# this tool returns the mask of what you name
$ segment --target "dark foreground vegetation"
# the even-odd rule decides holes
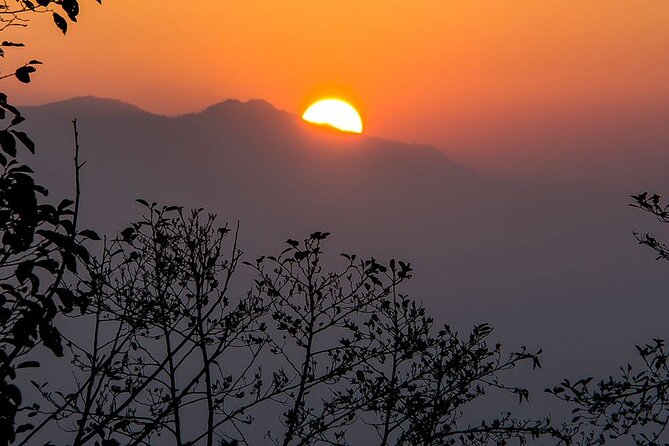
[[[104,237],[79,227],[80,159],[76,121],[73,126],[73,198],[60,200],[47,196],[47,190],[36,183],[29,162],[35,146],[19,126],[24,119],[4,94],[0,94],[0,147],[0,273],[0,445],[62,444],[75,445],[213,444],[352,445],[365,434],[366,443],[384,445],[499,445],[532,442],[543,444],[604,444],[617,438],[640,445],[666,445],[669,416],[669,375],[666,344],[658,339],[638,348],[641,366],[625,365],[618,375],[598,382],[588,377],[547,389],[573,409],[574,418],[563,421],[542,416],[524,420],[507,411],[487,417],[481,414],[480,400],[505,401],[504,394],[523,404],[530,398],[527,389],[506,383],[507,372],[518,367],[541,368],[539,353],[522,348],[508,351],[492,338],[492,327],[482,323],[463,335],[432,319],[421,303],[405,294],[405,282],[411,278],[411,266],[401,261],[382,262],[343,253],[338,264],[323,253],[329,233],[315,232],[302,241],[288,240],[280,253],[249,261],[238,244],[238,227],[226,227],[204,212],[142,201],[144,215],[117,234]],[[26,25],[31,14],[49,14],[63,34],[79,14],[77,0],[19,0],[0,3],[0,26],[4,29]],[[633,195],[633,205],[669,224],[669,208],[658,195]],[[28,83],[40,62],[33,60],[3,73],[6,80]],[[669,248],[649,234],[636,234],[638,242],[653,249],[660,260],[669,260]],[[24,44],[4,41],[1,50],[19,50]],[[234,280],[240,276],[251,281],[241,286]]]

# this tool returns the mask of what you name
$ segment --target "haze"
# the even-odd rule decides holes
[[[27,31],[31,54],[48,62],[32,86],[11,86],[25,103],[35,104],[87,94],[124,100],[156,113],[173,115],[200,110],[225,98],[260,98],[297,115],[316,98],[333,95],[351,100],[362,113],[368,134],[436,145],[455,158],[490,173],[518,173],[560,181],[570,177],[570,168],[563,158],[594,164],[601,160],[626,166],[624,153],[635,149],[619,143],[620,138],[633,140],[644,129],[657,127],[669,117],[665,104],[669,96],[669,33],[665,32],[669,17],[669,4],[661,1],[509,1],[505,2],[383,1],[311,2],[307,1],[201,2],[185,4],[174,0],[159,3],[117,0],[100,7],[92,2],[83,4],[80,24],[72,27],[65,39],[47,18]]]
[[[599,444],[605,433],[644,435],[659,426],[657,438],[669,445],[669,356],[662,341],[638,350],[633,347],[668,336],[669,2],[594,1],[54,1],[37,15],[32,3],[22,0],[26,16],[38,16],[25,29],[9,26],[24,24],[6,11],[3,78],[8,89],[0,95],[1,232],[4,246],[0,391],[5,382],[25,383],[24,389],[4,386],[9,427],[25,438],[21,444],[42,444],[69,429],[51,422],[73,421],[74,444],[119,444],[111,435],[132,439],[132,444],[436,444],[459,434],[459,443],[502,444],[509,433],[547,445],[540,433],[585,446]],[[200,226],[184,208],[217,215],[220,224],[233,229],[228,259],[211,220]],[[618,400],[589,390],[600,378],[625,370]],[[16,390],[29,400],[64,398],[63,406],[51,414],[28,403],[19,410]],[[645,395],[658,395],[661,414],[648,423]],[[349,265],[345,253],[387,262],[389,270],[377,266],[376,260]],[[58,323],[70,352],[62,351],[72,368],[51,354],[60,354]],[[651,375],[619,366],[640,359]],[[500,386],[499,371],[524,389]],[[33,336],[52,352],[43,360]],[[31,375],[50,380],[44,385],[30,386]],[[497,420],[487,417],[501,409],[514,412]],[[411,283],[395,288],[413,266]],[[596,404],[588,409],[580,399],[585,394]],[[517,416],[540,420],[534,428]],[[0,446],[7,445],[0,419]]]

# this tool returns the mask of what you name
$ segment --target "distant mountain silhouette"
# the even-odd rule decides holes
[[[646,251],[634,245],[631,229],[651,224],[627,207],[627,194],[638,190],[622,190],[614,177],[599,189],[582,190],[575,186],[539,186],[522,182],[504,183],[485,178],[450,160],[441,150],[431,147],[343,133],[305,123],[299,118],[262,101],[225,101],[200,112],[177,117],[156,116],[122,102],[88,97],[23,109],[38,146],[37,173],[55,195],[72,191],[72,118],[79,118],[83,159],[87,161],[83,174],[83,212],[85,222],[106,232],[122,229],[140,211],[133,201],[137,197],[217,212],[223,221],[241,221],[241,244],[249,256],[276,252],[286,238],[299,238],[316,229],[335,233],[329,245],[334,251],[406,258],[414,264],[417,276],[410,291],[426,302],[439,319],[462,327],[474,322],[492,322],[509,342],[533,340],[565,367],[552,368],[555,378],[582,371],[606,370],[628,357],[619,347],[654,336],[661,336],[669,303],[661,294],[664,270],[649,259]],[[594,351],[586,358],[574,362],[573,357]]]
[[[397,204],[402,203],[405,218],[415,219],[416,206],[429,205],[434,193],[454,195],[456,185],[470,187],[481,184],[481,179],[468,169],[452,162],[434,147],[398,143],[371,137],[348,134],[306,124],[300,118],[278,110],[264,101],[256,100],[243,103],[230,99],[198,113],[173,118],[153,115],[117,101],[88,97],[55,103],[25,110],[39,140],[47,142],[40,154],[41,172],[47,172],[46,182],[65,192],[72,178],[60,173],[70,169],[71,133],[71,117],[79,117],[82,143],[87,161],[85,200],[103,196],[107,204],[103,215],[93,206],[88,207],[96,224],[104,225],[110,222],[117,225],[126,220],[133,199],[140,195],[146,198],[214,208],[242,221],[261,214],[277,223],[287,214],[301,214],[300,221],[316,217],[315,223],[329,226],[341,209],[359,210],[363,207],[380,212],[389,210],[394,218]]]

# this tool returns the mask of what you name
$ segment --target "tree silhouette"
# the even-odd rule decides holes
[[[18,434],[30,431],[35,426],[26,420],[17,426],[17,417],[21,411],[31,418],[39,408],[38,403],[28,404],[24,401],[25,393],[17,383],[23,371],[41,366],[34,356],[38,347],[43,346],[57,356],[63,356],[62,335],[55,323],[58,315],[75,311],[75,307],[84,305],[70,291],[65,283],[68,274],[73,274],[91,258],[82,241],[99,237],[91,230],[78,231],[79,199],[79,171],[81,167],[76,122],[74,122],[75,144],[75,190],[74,199],[52,204],[46,201],[47,190],[35,182],[32,169],[22,160],[21,145],[34,154],[35,146],[29,135],[17,128],[25,119],[18,109],[9,102],[6,94],[0,92],[0,119],[2,126],[0,133],[0,265],[0,353],[0,446],[13,442]],[[24,0],[4,1],[0,4],[0,32],[16,26],[25,27],[31,15],[37,13],[51,13],[58,28],[65,32],[67,28],[67,20],[76,21],[80,7],[76,0],[38,0],[34,2]],[[12,78],[28,84],[40,61],[31,60],[17,68],[8,70],[3,65],[3,74],[0,78],[6,80]],[[5,41],[0,42],[0,57],[4,57],[6,50],[24,47],[24,43]]]
[[[3,152],[0,156],[0,232],[2,239],[0,247],[0,289],[0,304],[0,445],[15,439],[15,434],[31,429],[30,422],[15,426],[17,411],[24,410],[21,390],[13,382],[20,371],[41,365],[33,357],[37,346],[44,346],[59,357],[63,355],[61,334],[53,322],[58,314],[72,312],[75,306],[81,303],[72,295],[64,284],[65,274],[77,272],[78,264],[89,260],[88,252],[81,242],[88,238],[98,238],[93,231],[77,231],[78,200],[63,200],[56,207],[43,201],[48,191],[34,182],[31,169],[17,160],[17,140],[30,149],[34,147],[26,134],[12,128],[16,124],[10,123],[0,134],[0,142]],[[0,107],[11,112],[13,121],[18,121],[19,112],[0,100]]]
[[[321,243],[328,237],[329,233],[315,232],[302,243],[289,239],[287,249],[278,257],[261,258],[254,264],[259,276],[257,291],[268,299],[277,336],[270,341],[273,353],[278,356],[276,361],[282,365],[278,372],[285,382],[286,390],[282,403],[288,407],[283,416],[284,433],[278,435],[272,431],[268,434],[274,443],[283,445],[324,443],[339,444],[343,441],[346,427],[355,421],[357,414],[365,408],[366,400],[353,390],[351,383],[364,378],[364,364],[379,354],[364,335],[362,324],[367,317],[371,317],[379,304],[401,283],[409,277],[410,268],[406,264],[389,276],[387,268],[372,259],[361,261],[355,256],[345,256],[347,264],[341,272],[331,272],[323,269]]]
[[[608,441],[623,438],[631,438],[637,446],[657,446],[665,444],[669,441],[669,435],[666,431],[669,421],[669,352],[663,339],[654,339],[644,346],[636,346],[640,361],[636,364],[629,363],[620,368],[620,375],[595,382],[591,376],[573,382],[565,379],[561,384],[547,391],[560,399],[573,405],[575,416],[573,420],[582,431],[582,443],[586,445],[604,444]],[[661,197],[656,194],[650,195],[646,192],[632,196],[633,202],[629,205],[649,213],[662,223],[669,223],[669,204],[664,204]],[[665,261],[669,260],[669,250],[665,244],[649,233],[638,233],[633,234],[640,244],[647,246],[655,252],[658,260]]]
[[[631,195],[635,202],[630,205],[653,215],[660,223],[669,223],[669,203],[663,205],[661,196],[656,194],[650,195],[646,192],[636,195]],[[635,232],[634,234],[639,243],[652,249],[657,255],[657,260],[669,260],[669,248],[666,244],[659,241],[653,236],[647,233],[642,234]]]
[[[302,242],[287,240],[287,247],[279,256],[261,257],[251,264],[257,272],[256,293],[267,299],[269,308],[268,341],[275,366],[272,376],[279,393],[271,399],[283,409],[281,427],[268,428],[267,437],[272,443],[285,445],[350,444],[364,427],[371,427],[378,435],[380,444],[505,444],[514,439],[522,443],[531,437],[555,440],[556,444],[567,443],[568,439],[561,430],[553,428],[548,420],[519,420],[506,413],[497,419],[475,425],[462,422],[462,416],[469,403],[483,396],[492,389],[515,393],[522,400],[528,397],[527,390],[503,384],[500,374],[525,362],[539,368],[538,355],[522,350],[504,357],[499,344],[489,348],[486,340],[493,330],[487,325],[476,326],[468,338],[462,339],[446,325],[437,331],[424,307],[399,291],[399,287],[410,277],[411,269],[408,264],[391,260],[386,266],[374,259],[360,260],[357,256],[342,254],[346,264],[338,271],[330,271],[325,265],[321,246],[330,234],[317,232]]]
[[[30,413],[37,426],[22,435],[18,445],[28,445],[50,429],[58,428],[67,444],[144,445],[163,441],[178,445],[256,444],[260,431],[271,444],[293,445],[352,444],[360,431],[377,432],[379,445],[447,444],[500,445],[537,438],[567,445],[568,437],[547,420],[520,420],[505,412],[496,419],[473,422],[477,417],[472,403],[494,390],[514,394],[522,402],[528,398],[527,390],[504,384],[503,373],[524,363],[539,368],[539,356],[524,349],[504,355],[500,345],[488,346],[491,326],[480,325],[463,338],[446,326],[437,329],[424,307],[398,290],[411,274],[410,265],[392,260],[387,264],[343,254],[344,266],[337,271],[326,267],[322,245],[329,235],[318,231],[300,243],[292,239],[278,256],[262,257],[246,265],[256,272],[255,285],[249,292],[230,292],[242,254],[237,245],[237,233],[216,225],[214,216],[175,207],[163,207],[140,200],[147,214],[104,245],[100,257],[92,257],[69,281],[68,293],[82,308],[69,314],[80,328],[78,335],[63,334],[73,379],[69,385],[37,385],[46,403]]]
[[[68,28],[68,22],[76,22],[79,14],[80,5],[78,0],[3,0],[0,4],[0,32],[12,27],[27,27],[31,16],[35,14],[47,14],[51,16],[56,26],[65,34]],[[102,0],[96,0],[100,5]]]
[[[24,120],[19,111],[0,94],[0,118],[5,124],[0,133],[0,229],[2,240],[0,251],[0,445],[29,445],[58,431],[58,440],[70,445],[146,445],[164,442],[181,446],[200,444],[229,446],[260,441],[259,431],[269,443],[285,446],[353,444],[360,431],[377,436],[378,445],[502,445],[539,439],[542,443],[569,444],[571,431],[554,427],[548,419],[523,420],[507,412],[489,420],[477,415],[475,404],[491,393],[510,394],[521,402],[528,400],[528,390],[505,383],[504,373],[520,366],[540,367],[539,355],[524,348],[506,354],[499,343],[489,343],[493,328],[483,323],[463,337],[448,326],[437,325],[420,303],[400,291],[411,275],[411,266],[401,261],[382,262],[343,254],[343,267],[333,269],[321,249],[330,234],[317,231],[301,242],[289,239],[283,252],[245,264],[255,276],[252,287],[232,286],[242,258],[236,231],[217,226],[215,216],[139,200],[147,213],[115,237],[101,241],[94,231],[78,229],[80,187],[78,134],[75,120],[75,198],[49,205],[45,189],[35,183],[31,169],[19,160],[21,144],[32,152],[35,147],[28,135],[15,127]],[[77,0],[15,0],[0,3],[0,30],[26,25],[31,13],[49,14],[63,34],[79,15]],[[56,363],[71,374],[72,381],[47,384],[45,373],[31,383],[43,401],[30,404],[23,401],[26,390],[21,371],[40,367],[34,356],[39,346],[70,360]],[[2,77],[28,83],[40,62],[32,59]],[[645,236],[638,239],[666,257],[666,247]],[[646,355],[653,366],[667,358],[649,347]],[[660,198],[643,201],[655,213]],[[19,48],[23,43],[3,42],[2,48]],[[59,328],[65,319],[76,333]],[[89,253],[85,241],[99,241]],[[204,415],[195,422],[193,414]]]
[[[0,32],[17,27],[27,27],[31,18],[36,14],[40,15],[45,14],[51,15],[55,24],[65,35],[68,29],[68,23],[76,22],[79,15],[80,5],[78,0],[1,0],[0,5]],[[14,78],[23,83],[31,83],[31,74],[37,71],[37,66],[42,65],[41,61],[32,59],[22,65],[10,70],[3,66],[3,71],[8,74],[0,75],[0,79]],[[0,57],[4,57],[6,49],[15,49],[24,47],[25,43],[4,40],[0,44]],[[96,0],[100,5],[102,0]]]
[[[145,218],[131,225],[106,247],[100,259],[92,261],[87,278],[82,279],[74,292],[85,297],[89,305],[86,314],[76,316],[92,320],[93,333],[84,333],[81,340],[67,339],[75,367],[73,387],[65,396],[63,389],[40,388],[45,398],[51,405],[51,409],[40,411],[47,421],[56,421],[73,435],[72,445],[81,445],[97,440],[127,444],[149,444],[154,436],[172,434],[171,444],[191,444],[184,439],[182,415],[183,411],[203,409],[207,419],[198,440],[205,439],[208,445],[214,444],[214,423],[221,418],[229,422],[243,417],[244,397],[255,383],[250,371],[265,342],[261,315],[267,310],[253,295],[232,303],[228,295],[229,285],[241,254],[236,245],[236,236],[227,256],[223,244],[228,229],[215,227],[213,216],[204,217],[200,210],[186,214],[177,207],[159,207],[142,201],[147,207],[148,213]],[[233,358],[236,367],[223,367]],[[249,364],[242,366],[245,357]]]

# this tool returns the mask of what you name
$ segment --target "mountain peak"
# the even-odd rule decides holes
[[[80,96],[68,99],[55,101],[41,105],[31,106],[25,106],[21,108],[28,110],[33,109],[61,111],[67,113],[71,111],[76,113],[113,114],[138,114],[153,115],[151,113],[131,104],[116,99],[91,96]]]
[[[237,99],[231,98],[210,106],[206,108],[202,111],[194,114],[229,113],[277,113],[288,114],[287,112],[278,109],[273,105],[266,101],[261,99],[253,99],[246,101],[241,101]]]

